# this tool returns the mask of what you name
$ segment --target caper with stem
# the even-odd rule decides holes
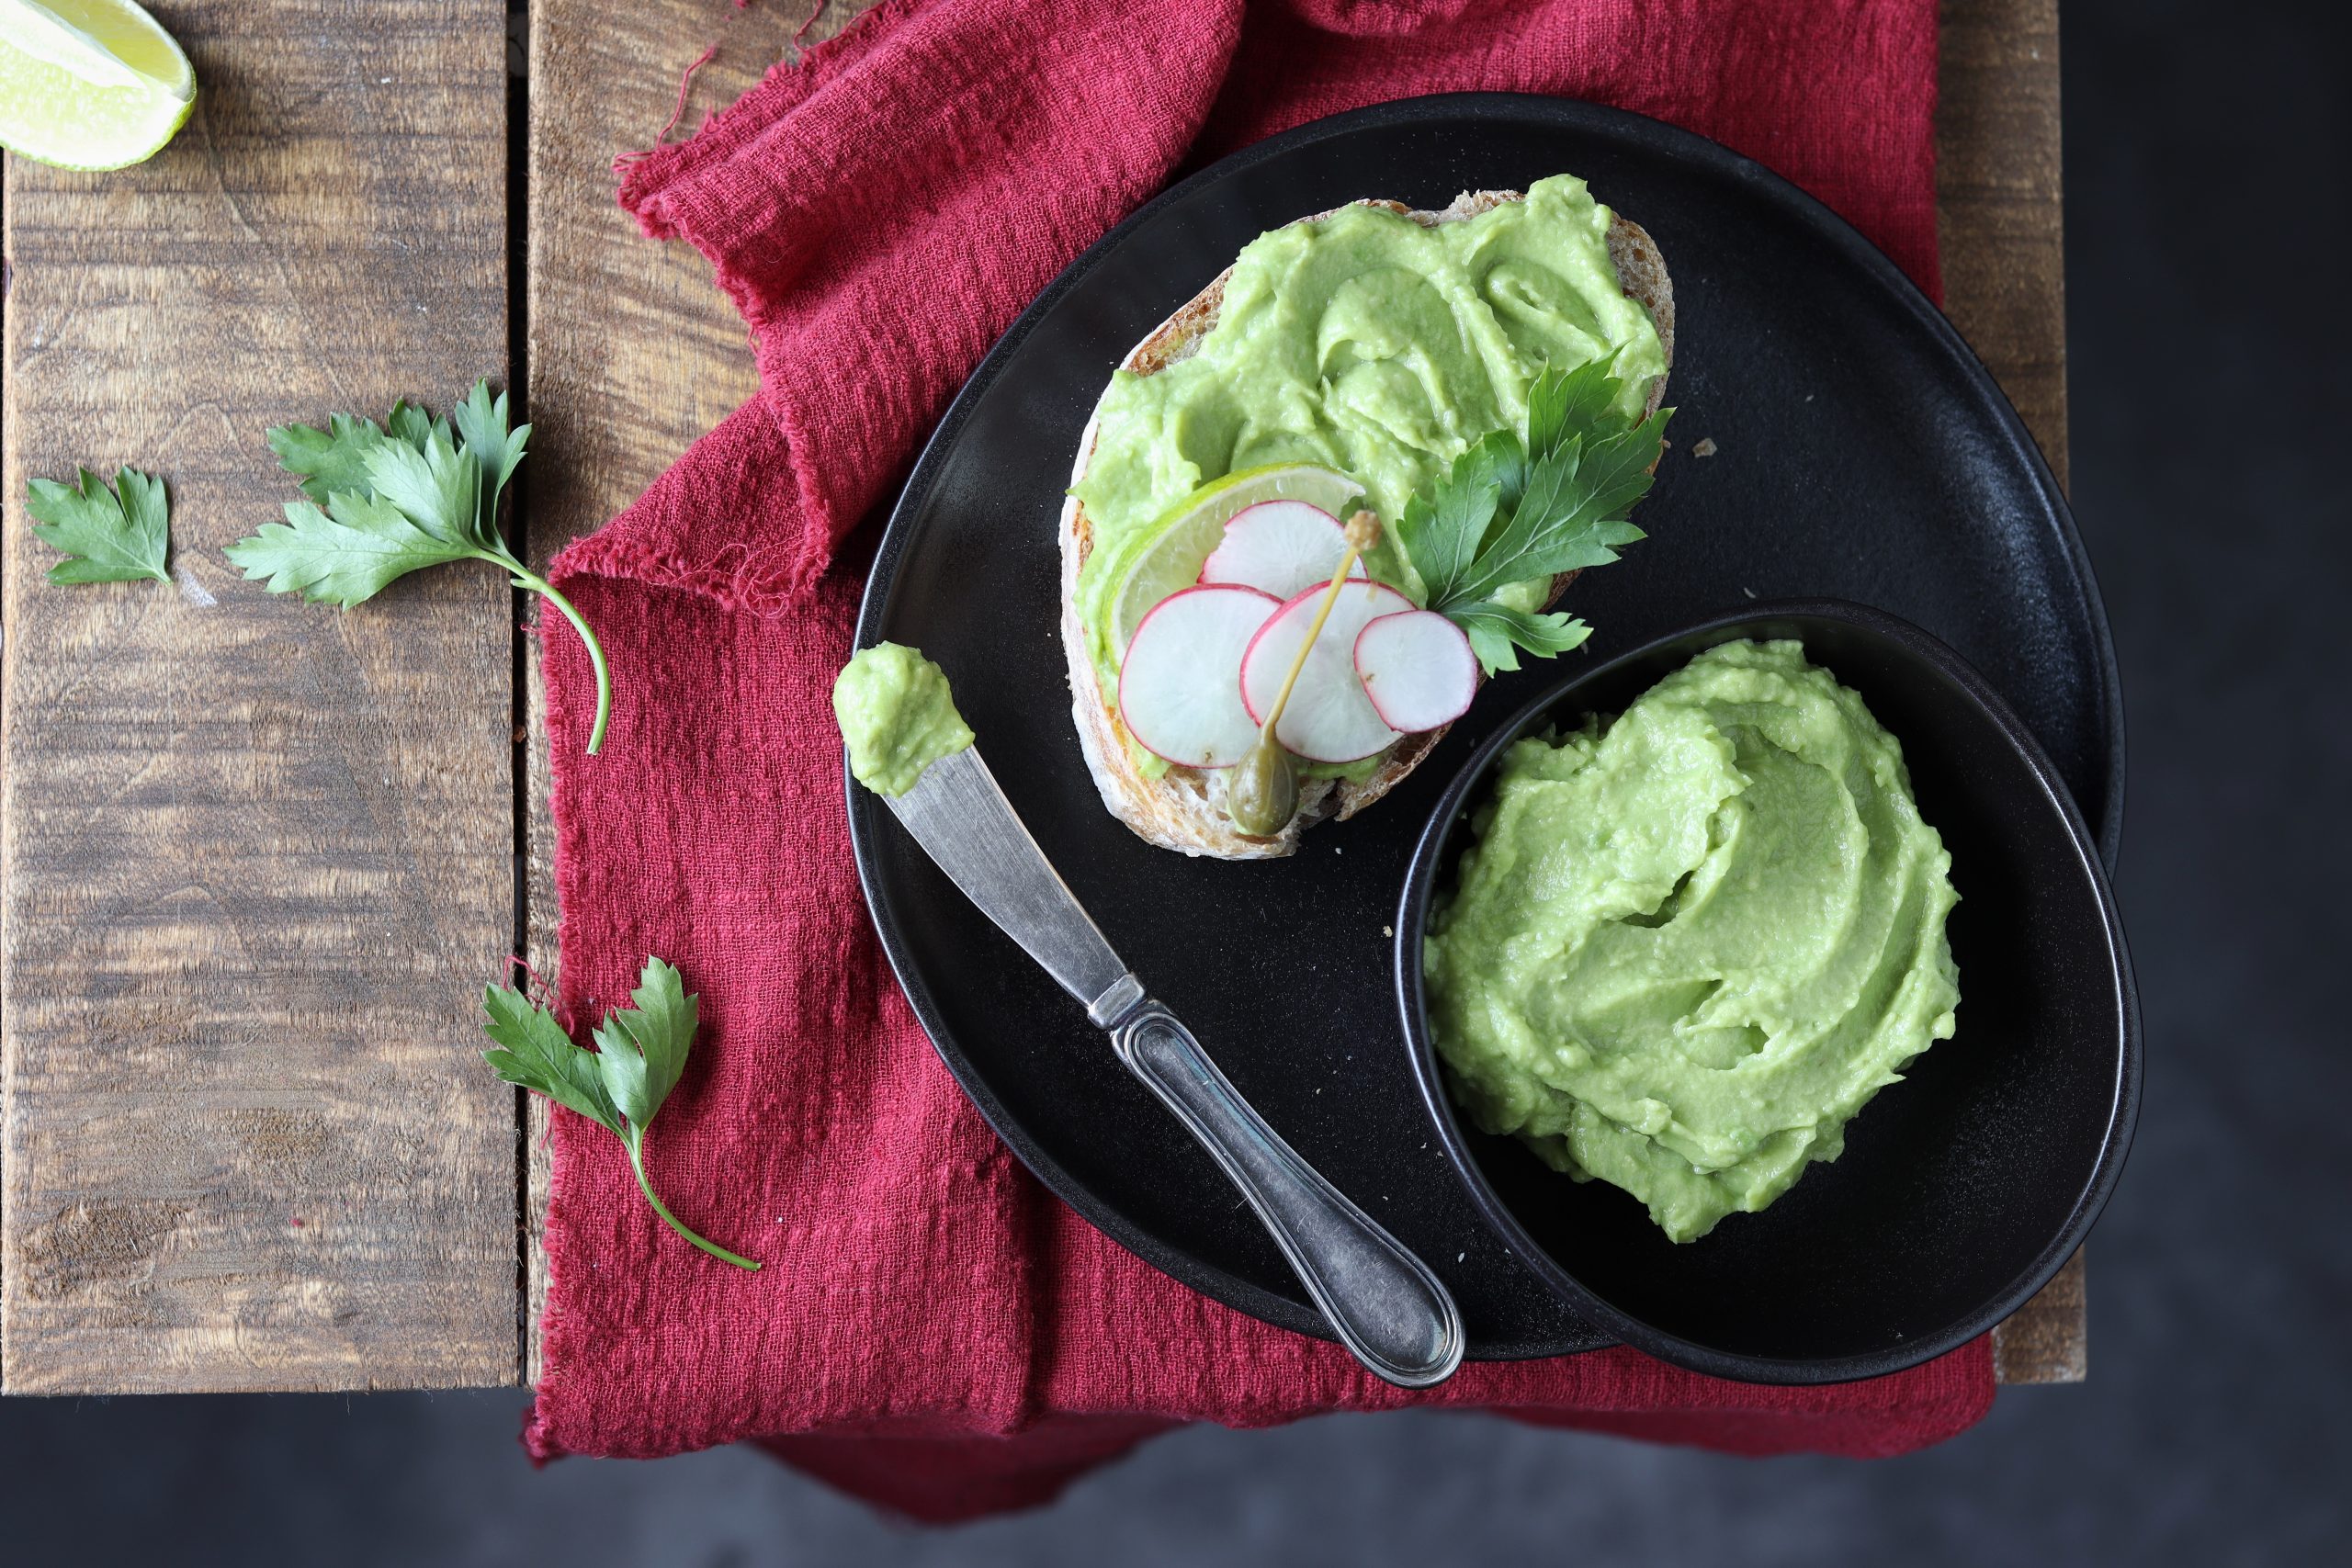
[[[1227,781],[1226,806],[1227,816],[1240,832],[1252,837],[1273,837],[1282,832],[1297,812],[1299,790],[1296,761],[1276,738],[1276,729],[1306,661],[1360,555],[1376,544],[1380,534],[1377,519],[1369,510],[1359,510],[1345,524],[1347,546],[1311,626],[1262,724],[1258,741],[1233,768]]]
[[[1262,837],[1277,836],[1296,813],[1298,798],[1297,769],[1293,757],[1274,739],[1271,724],[1262,730],[1258,741],[1233,768],[1227,784],[1227,812],[1237,829],[1245,835]]]

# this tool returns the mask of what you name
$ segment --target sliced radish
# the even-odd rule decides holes
[[[1459,718],[1469,708],[1477,686],[1478,662],[1464,632],[1445,615],[1432,611],[1419,610],[1378,617],[1364,625],[1353,647],[1353,662],[1370,702],[1382,719],[1394,728],[1409,733],[1432,729]]]
[[[1127,729],[1140,745],[1174,765],[1219,769],[1236,763],[1257,741],[1260,728],[1240,699],[1239,678],[1242,657],[1254,636],[1280,606],[1272,596],[1244,586],[1208,586],[1182,590],[1163,601],[1144,618],[1128,648],[1119,675],[1119,706]]]
[[[1279,500],[1256,503],[1237,513],[1226,523],[1221,544],[1209,555],[1200,573],[1200,582],[1250,586],[1283,601],[1318,583],[1329,583],[1347,547],[1342,525],[1332,514],[1299,501]],[[1350,575],[1360,579],[1369,575],[1359,558]]]
[[[1329,617],[1310,650],[1275,731],[1284,748],[1307,760],[1337,763],[1355,761],[1379,751],[1401,737],[1374,709],[1354,668],[1352,649],[1366,624],[1414,609],[1405,595],[1377,582],[1350,582],[1342,586]],[[1314,620],[1328,583],[1304,591],[1282,605],[1256,634],[1244,655],[1240,673],[1241,694],[1251,718],[1263,722]]]

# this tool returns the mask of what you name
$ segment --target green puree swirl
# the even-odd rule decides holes
[[[1626,386],[1626,412],[1637,412],[1666,360],[1650,314],[1623,291],[1606,244],[1612,216],[1574,175],[1538,180],[1525,197],[1463,220],[1427,227],[1385,209],[1357,205],[1264,233],[1241,251],[1225,284],[1216,323],[1189,356],[1149,376],[1115,372],[1097,408],[1094,446],[1073,492],[1084,502],[1096,539],[1077,589],[1077,606],[1105,682],[1114,682],[1121,654],[1104,642],[1116,574],[1134,558],[1122,542],[1153,530],[1200,487],[1231,473],[1269,465],[1306,462],[1351,478],[1384,524],[1394,525],[1414,491],[1428,489],[1461,451],[1494,429],[1524,427],[1527,388],[1545,363],[1564,370],[1608,356]],[[1419,600],[1421,587],[1401,551],[1386,539],[1366,560],[1371,574]]]
[[[1580,1179],[1597,1177],[1634,1193],[1675,1242],[1702,1237],[1729,1213],[1760,1211],[1795,1183],[1810,1161],[1837,1158],[1847,1122],[1934,1041],[1952,1036],[1960,991],[1944,927],[1956,899],[1939,835],[1919,817],[1897,741],[1795,642],[1738,642],[1713,649],[1647,692],[1612,723],[1519,742],[1505,755],[1493,803],[1476,819],[1453,894],[1434,915],[1423,955],[1438,1048],[1453,1073],[1456,1100],[1486,1131],[1518,1135],[1551,1165]]]

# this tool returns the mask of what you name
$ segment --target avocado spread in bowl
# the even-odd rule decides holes
[[[1608,721],[1520,739],[1502,756],[1492,797],[1474,819],[1453,893],[1433,907],[1423,953],[1431,1032],[1461,1106],[1483,1131],[1517,1135],[1555,1169],[1629,1190],[1673,1241],[1692,1241],[1731,1213],[1763,1210],[1816,1161],[1838,1157],[1848,1121],[1933,1042],[1952,1036],[1960,990],[1944,926],[1957,900],[1939,834],[1920,818],[1899,746],[1852,692],[1806,659],[1799,642],[1736,640],[1706,650]]]

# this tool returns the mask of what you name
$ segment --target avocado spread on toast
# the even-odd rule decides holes
[[[1283,463],[1312,463],[1349,476],[1384,524],[1394,524],[1415,491],[1429,489],[1466,448],[1492,431],[1523,425],[1529,388],[1540,369],[1611,360],[1631,418],[1667,364],[1656,323],[1622,288],[1606,243],[1612,217],[1579,179],[1563,175],[1535,183],[1523,201],[1510,201],[1462,221],[1427,226],[1382,207],[1357,205],[1262,234],[1241,252],[1224,288],[1216,322],[1189,356],[1147,376],[1117,371],[1099,405],[1094,445],[1083,477],[1074,487],[1095,533],[1077,589],[1077,608],[1106,692],[1114,690],[1122,650],[1108,647],[1109,604],[1130,539],[1155,529],[1202,486],[1235,471]],[[1421,602],[1423,585],[1402,550],[1386,542],[1365,559],[1372,575]]]

